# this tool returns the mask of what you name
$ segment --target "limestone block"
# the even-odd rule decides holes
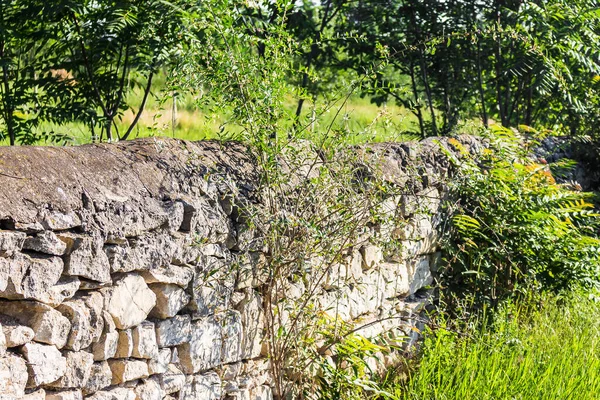
[[[131,388],[120,387],[117,387],[106,390],[99,391],[88,397],[86,397],[86,400],[135,400],[136,396],[135,391]]]
[[[26,233],[22,232],[14,231],[0,230],[0,257],[9,257],[18,252],[22,249],[24,242],[26,238]],[[0,269],[0,282],[2,282],[2,273]],[[3,289],[0,285],[0,290],[4,290]]]
[[[88,236],[62,233],[57,236],[66,244],[65,273],[72,276],[77,276],[103,283],[111,282],[110,271],[110,265],[107,257],[103,250],[103,240],[99,235],[93,236]]]
[[[191,327],[191,333],[189,342],[183,343],[177,347],[179,359],[185,374],[193,374],[213,368],[219,365],[221,361],[222,339],[222,331],[221,326],[213,316],[192,322]]]
[[[21,350],[27,363],[29,378],[27,387],[33,388],[53,382],[60,378],[65,374],[67,365],[66,358],[62,356],[60,352],[55,346],[49,345],[44,345],[32,342],[22,346]]]
[[[6,354],[7,346],[7,342],[1,323],[0,324],[0,357],[2,357]]]
[[[55,392],[47,391],[45,399],[48,400],[82,400],[83,396],[81,390],[70,390],[66,391]]]
[[[25,395],[20,399],[22,400],[45,400],[46,398],[46,392],[44,389],[40,389]]]
[[[127,358],[132,356],[133,350],[133,336],[131,330],[118,330],[118,340],[117,349],[114,357],[119,358]]]
[[[247,359],[259,357],[261,353],[262,342],[264,335],[264,314],[262,306],[262,299],[256,292],[250,291],[249,296],[249,300],[240,304],[237,308],[241,312],[242,324],[244,333],[242,339],[241,347],[242,351],[242,358]]]
[[[170,203],[166,205],[165,210],[166,210],[168,219],[167,228],[171,232],[179,230],[183,222],[184,218],[184,207],[181,201],[170,202]]]
[[[242,357],[242,341],[243,337],[242,318],[239,311],[229,311],[224,313],[218,314],[215,317],[222,327],[222,342],[221,363],[226,364],[241,361]]]
[[[273,393],[271,387],[266,385],[262,385],[257,387],[250,390],[250,399],[253,400],[273,400]]]
[[[156,304],[156,296],[148,287],[144,280],[140,275],[132,273],[125,276],[117,280],[112,288],[106,290],[106,309],[112,316],[118,329],[126,329],[137,325],[147,318],[149,313]]]
[[[192,382],[187,382],[180,392],[179,400],[216,400],[220,399],[222,395],[221,382],[219,376],[214,372],[210,372],[208,373],[194,376]]]
[[[60,312],[71,321],[71,329],[66,347],[67,348],[76,351],[91,345],[93,338],[91,335],[92,331],[90,310],[82,299],[68,300],[56,308]]]
[[[126,244],[122,245],[109,245],[105,246],[105,252],[108,257],[112,272],[125,272],[149,270],[169,266],[174,254],[177,250],[177,244],[174,238],[170,235],[166,233],[149,233],[138,237],[130,238]]]
[[[146,321],[132,329],[133,347],[132,356],[137,358],[152,359],[158,356],[158,348],[156,338],[155,327],[153,323]]]
[[[80,388],[85,386],[90,376],[93,364],[93,354],[83,351],[79,351],[75,352],[71,351],[67,351],[62,354],[66,357],[66,370],[63,376],[58,380],[48,385],[49,387],[61,389]]]
[[[177,315],[172,318],[156,322],[156,332],[157,342],[159,347],[169,347],[179,345],[185,342],[189,341],[191,333],[191,319],[189,315]]]
[[[22,301],[16,302],[0,301],[0,309],[2,313],[15,319],[19,323],[32,329],[35,334],[33,340],[43,343],[52,344],[59,348],[65,347],[71,327],[69,320],[56,310],[44,304],[32,301]]]
[[[366,245],[361,248],[360,251],[362,255],[363,259],[362,266],[363,270],[368,270],[374,267],[378,264],[383,261],[383,254],[381,250],[378,246],[370,245]]]
[[[24,395],[28,377],[26,361],[22,358],[9,352],[5,357],[0,357],[0,397],[5,396],[8,398],[19,398]]]
[[[198,313],[198,316],[207,316],[212,314],[218,310],[226,309],[235,286],[235,274],[231,273],[229,265],[223,260],[212,257],[205,257],[203,263],[203,272],[196,274],[193,281],[192,294],[192,298],[190,302],[190,308]]]
[[[93,363],[90,372],[88,379],[84,386],[82,387],[83,393],[88,394],[96,392],[107,387],[111,385],[112,381],[112,372],[109,365],[107,361]]]
[[[90,323],[92,342],[97,342],[99,339],[104,329],[107,313],[104,312],[104,299],[102,294],[98,291],[90,291],[80,297],[88,308],[90,313]],[[110,323],[112,326],[112,321]]]
[[[29,250],[51,255],[60,256],[64,254],[66,250],[66,244],[56,236],[55,232],[49,231],[42,231],[35,236],[26,238],[22,248]]]
[[[106,311],[102,312],[104,323],[104,329],[98,341],[93,344],[92,350],[95,361],[99,361],[106,360],[115,356],[116,355],[119,339],[119,334],[116,329],[116,327],[112,318]]]
[[[197,234],[198,238],[209,239],[210,242],[225,242],[230,233],[230,227],[227,217],[223,211],[212,206],[207,198],[203,197],[188,201],[183,201],[184,211],[184,218],[180,229],[183,231],[190,231]]]
[[[4,271],[8,274],[9,280],[3,280],[4,284],[0,284],[6,288],[0,292],[0,297],[10,299],[32,299],[47,303],[52,303],[56,304],[57,300],[52,299],[54,293],[50,293],[53,286],[58,283],[64,268],[63,260],[58,257],[44,256],[33,256],[18,254],[11,258],[0,258],[0,271]]]
[[[157,356],[147,361],[148,363],[149,375],[162,374],[167,372],[167,368],[171,360],[171,349],[167,348],[163,348],[158,351]]]
[[[186,377],[174,364],[169,364],[165,373],[160,376],[161,386],[163,390],[166,394],[170,394],[178,392],[185,386],[186,382]]]
[[[151,269],[140,273],[147,283],[165,283],[174,284],[185,288],[193,278],[194,272],[191,266],[180,266],[171,264],[167,266]]]
[[[108,361],[112,374],[112,383],[113,385],[148,377],[149,375],[148,367],[146,362],[141,360],[112,359]]]
[[[418,290],[433,283],[433,278],[431,274],[430,266],[429,262],[431,258],[428,256],[423,256],[412,262],[408,263],[407,268],[409,274],[409,278],[410,284],[409,294],[414,294]]]
[[[165,394],[158,380],[156,379],[150,378],[144,380],[142,384],[137,385],[134,390],[136,396],[136,400],[162,400]]]
[[[149,285],[150,288],[156,296],[156,305],[152,310],[149,315],[154,318],[159,318],[163,319],[173,317],[184,307],[188,304],[190,297],[182,288],[173,284],[155,283]]]
[[[59,231],[60,230],[65,230],[77,227],[81,225],[81,221],[79,217],[75,212],[71,211],[65,213],[58,211],[48,211],[41,222],[42,226],[47,230]]]

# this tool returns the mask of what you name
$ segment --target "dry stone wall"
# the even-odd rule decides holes
[[[233,195],[255,202],[257,170],[245,147],[234,143],[188,142],[165,139],[146,139],[110,145],[91,145],[69,148],[40,147],[0,148],[0,399],[240,399],[265,400],[273,397],[264,343],[264,315],[260,273],[267,250],[244,223]],[[440,220],[439,206],[449,165],[435,144],[430,142],[374,146],[373,153],[381,156],[386,179],[411,187],[412,194],[388,200],[388,208],[405,222],[399,236],[403,244],[401,254],[385,254],[380,246],[365,244],[354,251],[344,272],[353,282],[336,286],[325,281],[318,300],[324,305],[337,300],[339,316],[347,320],[373,321],[393,306],[407,317],[406,322],[391,321],[368,324],[362,334],[373,337],[388,329],[400,335],[413,336],[411,316],[417,315],[427,300],[425,288],[433,282],[431,272],[439,257],[436,228]],[[418,179],[407,179],[408,170],[417,171]],[[303,289],[291,285],[287,296]]]

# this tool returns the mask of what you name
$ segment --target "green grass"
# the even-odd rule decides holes
[[[467,337],[441,329],[431,333],[426,337],[418,363],[405,381],[397,379],[394,387],[396,396],[401,399],[462,400],[557,400],[600,399],[600,305],[581,296],[565,302],[556,300],[548,302],[539,310],[525,312],[513,306],[506,308],[496,315],[494,323],[483,329],[470,329]]]

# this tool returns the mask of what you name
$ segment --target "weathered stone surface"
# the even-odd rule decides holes
[[[213,368],[219,365],[221,361],[222,339],[222,329],[220,324],[211,316],[198,321],[194,321],[191,325],[191,333],[189,342],[177,346],[178,354],[183,371],[187,374],[193,374]]]
[[[226,309],[235,286],[236,275],[228,271],[227,263],[221,259],[213,257],[203,257],[203,272],[196,274],[192,283],[192,298],[190,302],[190,309],[195,310],[198,316],[207,316],[213,314],[218,310]]]
[[[23,244],[23,248],[29,250],[51,255],[60,256],[64,254],[66,250],[66,244],[56,236],[55,232],[49,231],[43,231],[32,237],[28,237]]]
[[[81,390],[69,390],[65,391],[56,392],[48,391],[47,390],[45,399],[48,400],[82,400],[83,396]]]
[[[92,350],[95,362],[96,361],[106,360],[115,356],[119,340],[119,334],[116,329],[112,316],[105,311],[102,312],[104,323],[104,327],[103,332],[97,342],[93,344]],[[129,348],[128,351],[130,353]]]
[[[208,373],[199,375],[195,375],[192,382],[186,382],[186,384],[180,392],[180,400],[186,399],[191,400],[216,400],[220,399],[222,394],[220,377],[214,372],[210,372]]]
[[[156,283],[148,285],[156,296],[156,304],[149,315],[154,318],[159,318],[163,319],[173,317],[184,307],[188,304],[190,297],[182,288],[173,284]]]
[[[20,399],[23,400],[45,400],[46,398],[46,392],[44,389],[40,389],[25,395]]]
[[[137,360],[112,359],[108,361],[112,374],[112,383],[113,385],[148,377],[149,375],[148,367],[146,361]]]
[[[117,387],[106,390],[99,391],[92,395],[85,398],[91,400],[136,400],[136,395],[133,389],[134,388]]]
[[[179,345],[190,340],[191,330],[191,319],[189,315],[179,315],[172,318],[156,322],[156,332],[157,342],[159,347],[169,347]]]
[[[178,392],[185,386],[186,382],[186,377],[181,370],[179,370],[174,364],[169,364],[165,373],[160,376],[162,390],[167,394],[170,394]]]
[[[247,359],[255,358],[260,356],[264,334],[264,315],[261,298],[258,294],[251,290],[246,294],[246,300],[240,303],[236,308],[240,311],[243,329],[244,332],[241,343],[242,358]]]
[[[105,251],[108,257],[112,272],[125,272],[149,270],[165,267],[170,265],[177,246],[175,239],[170,235],[166,233],[160,233],[158,234],[150,233],[142,236],[129,239],[127,243],[123,245],[109,245],[105,247]]]
[[[240,361],[242,358],[242,341],[243,337],[242,318],[240,312],[236,311],[229,311],[215,316],[222,327],[222,340],[221,363],[232,363]]]
[[[1,323],[0,324],[0,357],[2,357],[6,354],[7,346],[7,342]]]
[[[69,234],[59,234],[58,237],[66,243],[65,271],[67,275],[77,276],[103,283],[110,282],[110,265],[107,257],[103,250],[103,239],[98,235],[92,236],[88,236]]]
[[[148,367],[150,375],[161,374],[167,372],[167,368],[171,360],[171,348],[163,348],[159,350],[157,355],[148,361]]]
[[[72,350],[77,351],[90,345],[94,339],[92,335],[93,330],[91,324],[91,317],[90,310],[82,299],[75,299],[64,302],[56,309],[71,321],[71,328],[66,347]]]
[[[159,382],[155,379],[150,378],[144,380],[142,384],[137,385],[134,390],[136,396],[136,400],[161,400],[165,394]]]
[[[126,329],[139,324],[146,318],[156,303],[156,296],[148,287],[143,278],[137,274],[129,274],[116,281],[113,287],[106,291],[107,299],[107,305],[106,309],[112,316],[118,329]]]
[[[5,396],[8,398],[19,398],[24,395],[25,390],[28,378],[28,374],[27,370],[26,361],[22,358],[9,352],[5,357],[0,357],[0,397]]]
[[[194,274],[193,268],[188,266],[180,266],[171,264],[167,266],[151,269],[140,273],[147,283],[163,283],[174,284],[185,288],[192,279]]]
[[[360,251],[363,258],[362,268],[365,270],[371,269],[381,262],[383,261],[383,255],[381,250],[378,246],[370,245],[366,245],[361,248]]]
[[[22,249],[26,236],[24,232],[0,230],[0,257],[8,257],[18,252]],[[3,280],[2,269],[0,269],[0,282],[4,281]],[[4,290],[1,285],[0,283],[0,290]]]
[[[146,321],[132,329],[133,346],[132,355],[135,358],[152,359],[158,356],[158,349],[154,324]]]
[[[52,298],[51,288],[58,283],[64,268],[63,261],[59,257],[39,256],[33,256],[18,254],[11,258],[0,258],[0,271],[7,271],[9,279],[4,281],[6,284],[0,284],[0,287],[5,286],[4,290],[0,291],[0,297],[11,299],[32,299],[47,303],[57,303]]]
[[[116,358],[127,358],[132,356],[133,350],[133,336],[131,330],[127,329],[128,330],[118,330],[118,340],[117,349],[115,355]]]
[[[31,328],[35,333],[34,340],[43,343],[52,344],[59,348],[65,347],[71,326],[69,320],[56,310],[44,304],[31,301],[24,301],[16,302],[0,301],[0,309],[2,313],[11,317],[20,323]]]
[[[112,381],[112,372],[109,365],[106,361],[93,363],[90,369],[90,373],[87,381],[83,387],[82,386],[83,393],[88,394],[96,392],[107,387],[111,385]]]
[[[21,348],[27,363],[29,379],[26,387],[36,387],[53,382],[62,377],[66,371],[66,360],[55,346],[49,345],[45,345],[34,343],[27,343]]]
[[[65,213],[58,211],[49,211],[45,213],[45,214],[41,224],[44,228],[44,229],[57,231],[61,230],[65,230],[77,227],[81,225],[81,221],[78,215],[72,211]]]
[[[84,351],[72,352],[74,351],[68,351],[63,354],[66,358],[66,369],[64,375],[58,380],[49,384],[49,387],[57,388],[61,389],[78,388],[84,387],[89,379],[93,364],[93,355]]]

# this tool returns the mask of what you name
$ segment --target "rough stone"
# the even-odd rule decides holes
[[[86,400],[136,400],[136,394],[132,388],[116,387],[106,390],[99,391],[88,397],[86,397]]]
[[[149,285],[150,288],[156,296],[156,305],[149,314],[151,317],[163,319],[173,317],[184,307],[188,304],[190,297],[182,288],[173,284],[155,283]]]
[[[262,299],[257,293],[251,291],[247,293],[247,301],[240,303],[237,307],[241,314],[242,322],[244,333],[241,344],[242,354],[242,358],[247,359],[255,358],[261,355],[261,350],[264,334],[264,313],[262,307]]]
[[[181,370],[179,370],[174,364],[169,364],[165,373],[161,375],[161,386],[166,394],[170,394],[178,392],[185,386],[186,382],[186,377]]]
[[[9,352],[5,357],[0,357],[0,397],[5,396],[8,398],[19,398],[23,396],[27,384],[28,376],[26,361],[22,358]]]
[[[362,268],[365,270],[368,270],[374,267],[383,261],[383,255],[381,250],[378,246],[370,245],[366,245],[361,248],[360,251],[363,258]]]
[[[192,288],[192,298],[190,302],[190,309],[195,310],[199,316],[207,316],[213,314],[217,311],[226,309],[229,303],[230,297],[234,290],[236,277],[235,274],[229,273],[227,265],[224,260],[213,257],[204,257],[203,264],[203,272],[195,275]]]
[[[83,392],[86,394],[94,393],[111,385],[112,381],[112,372],[110,367],[107,361],[93,363],[90,369],[90,373],[87,381],[82,388]]]
[[[106,309],[112,316],[118,329],[126,329],[139,324],[146,318],[156,303],[156,295],[150,290],[141,276],[137,274],[129,274],[115,282],[114,286],[107,291],[107,305]]]
[[[22,400],[45,400],[46,398],[46,392],[44,389],[40,389],[25,395],[20,399]]]
[[[72,276],[77,276],[103,283],[111,282],[109,260],[103,250],[103,240],[99,235],[93,236],[88,236],[69,234],[59,234],[58,237],[66,244],[65,269],[65,273]]]
[[[242,319],[240,312],[236,311],[229,311],[215,316],[222,327],[222,340],[221,363],[226,364],[241,361],[242,357],[242,348],[241,348],[243,336]]]
[[[93,330],[91,324],[91,317],[90,310],[82,299],[75,299],[64,302],[56,309],[71,321],[71,329],[66,347],[71,350],[78,351],[83,348],[87,347],[92,344],[94,337],[92,334]]]
[[[165,394],[160,384],[157,380],[151,378],[143,381],[144,382],[135,387],[134,391],[136,395],[136,400],[161,400]]]
[[[0,230],[0,257],[9,257],[18,252],[22,249],[26,236],[25,232],[12,231]],[[4,281],[3,280],[2,270],[0,268],[0,282]],[[1,285],[0,290],[4,290]]]
[[[62,389],[68,389],[72,388],[74,389],[84,387],[89,379],[93,364],[93,358],[92,354],[82,351],[75,352],[71,351],[68,351],[63,354],[66,358],[66,370],[63,376],[55,382],[49,384],[50,387]]]
[[[134,380],[148,377],[149,373],[147,364],[145,361],[137,360],[113,359],[108,361],[112,374],[112,384],[114,385]]]
[[[214,372],[210,372],[208,373],[194,376],[192,382],[187,382],[180,392],[180,400],[186,399],[189,400],[217,400],[221,398],[222,392],[220,377]]]
[[[52,344],[59,348],[65,347],[71,327],[69,320],[56,310],[44,304],[31,301],[10,302],[4,301],[0,301],[0,309],[2,313],[15,319],[19,323],[32,329],[35,334],[33,340],[43,343]]]
[[[0,357],[2,357],[6,354],[7,346],[7,341],[1,323],[0,324]]]
[[[191,319],[189,315],[178,315],[172,318],[156,322],[156,332],[157,342],[159,347],[169,347],[179,345],[189,340],[191,333]]]
[[[44,228],[44,229],[56,231],[69,229],[81,226],[81,221],[75,212],[71,211],[64,213],[57,211],[48,211],[41,222],[41,224]]]
[[[187,374],[193,374],[211,369],[219,365],[221,361],[222,339],[222,329],[220,324],[211,316],[198,321],[194,321],[191,325],[190,341],[177,346],[178,354],[183,371]]]
[[[119,334],[116,330],[116,327],[112,318],[106,311],[103,311],[104,329],[98,341],[93,344],[92,350],[95,362],[96,361],[106,360],[115,356],[117,350],[119,339]]]
[[[51,392],[46,392],[46,396],[45,399],[48,400],[82,400],[83,396],[81,390],[67,390],[69,391]]]
[[[135,358],[152,359],[158,356],[158,349],[154,324],[146,321],[132,329],[133,346],[132,355]]]
[[[150,233],[138,237],[130,238],[126,245],[109,245],[105,247],[105,251],[108,257],[112,272],[123,272],[140,271],[156,269],[170,265],[177,246],[175,239],[171,235],[164,233]]]
[[[126,330],[118,330],[118,340],[117,349],[115,355],[116,358],[127,358],[132,356],[133,350],[133,337],[132,333],[130,329]]]
[[[29,250],[51,255],[60,256],[64,254],[66,250],[66,244],[56,236],[55,232],[49,231],[43,231],[32,237],[28,237],[23,244],[23,248]]]
[[[148,367],[150,375],[161,374],[167,372],[168,365],[171,361],[171,348],[163,348],[159,350],[157,355],[148,361]]]
[[[29,378],[27,387],[33,388],[53,382],[62,377],[66,371],[66,360],[55,346],[49,345],[44,345],[36,343],[27,343],[21,348],[27,363]]]
[[[140,273],[148,284],[155,283],[161,283],[174,284],[185,288],[193,278],[194,272],[192,268],[193,267],[173,265],[171,264],[167,266],[151,269]]]

